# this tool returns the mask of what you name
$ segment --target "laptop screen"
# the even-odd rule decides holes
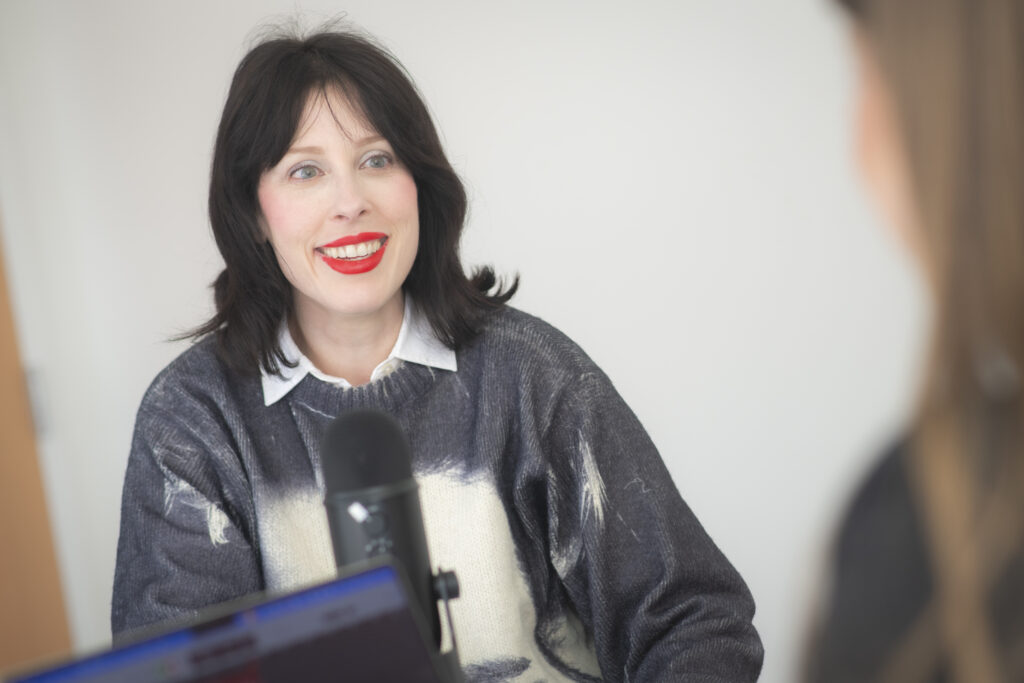
[[[393,567],[384,564],[286,595],[220,608],[199,623],[79,659],[52,668],[9,679],[10,683],[76,682],[80,683],[277,683],[343,681],[377,681],[401,683],[440,682],[418,615],[411,610],[404,582]]]

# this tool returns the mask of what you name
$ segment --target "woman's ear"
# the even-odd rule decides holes
[[[854,29],[853,48],[856,71],[855,136],[854,141],[857,166],[871,199],[887,226],[920,262],[923,257],[922,242],[907,150],[896,101],[873,46],[861,29]]]

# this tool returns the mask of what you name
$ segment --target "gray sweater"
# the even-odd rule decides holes
[[[114,633],[166,619],[193,616],[199,608],[260,590],[285,590],[330,576],[334,568],[322,499],[319,446],[325,428],[340,412],[357,407],[381,408],[399,420],[411,442],[432,563],[457,571],[463,594],[451,606],[463,666],[469,681],[755,681],[761,667],[762,647],[751,621],[755,607],[746,586],[683,502],[648,435],[599,368],[566,336],[536,318],[507,307],[489,318],[481,334],[459,352],[457,373],[408,363],[372,384],[345,390],[308,375],[282,400],[265,407],[258,375],[238,376],[218,360],[209,337],[184,352],[153,381],[140,406],[125,480],[112,609]]]

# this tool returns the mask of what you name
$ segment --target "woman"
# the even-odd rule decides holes
[[[125,482],[112,614],[115,633],[258,590],[283,590],[334,574],[322,499],[318,447],[327,423],[348,408],[378,408],[395,416],[411,440],[432,562],[457,570],[463,593],[452,609],[462,662],[470,680],[686,680],[687,676],[739,681],[756,679],[762,657],[748,590],[680,498],[648,436],[603,374],[579,348],[549,325],[505,306],[516,286],[501,290],[487,267],[466,278],[456,251],[467,205],[462,185],[446,160],[427,110],[397,61],[368,40],[345,33],[324,33],[304,39],[281,38],[258,45],[241,62],[229,92],[215,147],[210,194],[210,219],[226,267],[215,283],[216,315],[199,330],[199,340],[156,378],[140,408]]]
[[[1019,375],[1024,357],[1024,4],[1017,0],[845,0],[853,21],[860,80],[858,141],[862,171],[874,200],[920,262],[934,300],[934,340],[928,377],[911,431],[885,456],[856,496],[838,539],[833,587],[810,653],[809,681],[955,681],[976,683],[1024,680],[1024,418]]]

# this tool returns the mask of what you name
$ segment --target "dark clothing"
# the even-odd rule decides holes
[[[931,597],[931,577],[918,514],[910,495],[905,459],[905,446],[900,444],[887,453],[859,490],[846,516],[837,539],[831,576],[833,583],[820,633],[813,645],[810,681],[836,683],[872,680],[892,647],[900,641]]]
[[[936,615],[933,603],[934,578],[922,515],[908,471],[909,446],[900,441],[881,460],[858,491],[843,522],[835,547],[832,582],[819,628],[811,640],[807,672],[808,683],[848,683],[874,681],[899,648],[907,647],[909,634],[915,628],[928,643],[924,681],[939,683],[950,680],[949,664],[940,641],[938,619],[925,616],[925,609]],[[1014,559],[1003,568],[999,578],[983,597],[997,653],[1007,681],[1020,680],[1019,646],[1024,640],[1024,565],[1019,538]]]
[[[217,358],[209,338],[186,351],[156,378],[142,402],[126,476],[112,610],[114,632],[194,612],[204,606],[263,589],[284,589],[331,574],[333,565],[323,506],[318,447],[326,426],[342,411],[356,407],[384,409],[401,423],[412,445],[432,563],[458,571],[463,595],[451,605],[463,663],[469,680],[755,681],[760,669],[763,649],[752,625],[753,601],[741,578],[713,543],[679,495],[649,437],[603,373],[571,340],[540,320],[509,308],[492,315],[482,333],[458,354],[458,372],[439,371],[409,362],[372,384],[345,390],[308,375],[279,402],[264,406],[259,377],[236,377]]]

